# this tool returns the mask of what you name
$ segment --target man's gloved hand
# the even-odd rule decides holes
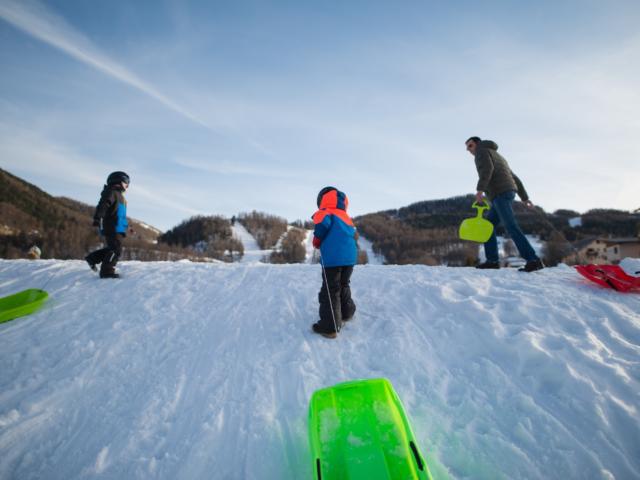
[[[319,238],[314,236],[312,242],[314,248],[319,249],[321,244],[321,240]]]

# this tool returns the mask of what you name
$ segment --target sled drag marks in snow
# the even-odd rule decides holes
[[[526,274],[508,269],[489,272],[472,269],[416,266],[359,266],[353,271],[352,290],[358,310],[334,341],[311,333],[311,324],[318,319],[319,265],[149,263],[121,262],[122,280],[98,280],[82,261],[0,261],[0,295],[39,285],[56,271],[49,284],[50,301],[36,314],[0,326],[0,478],[37,479],[121,478],[134,479],[267,479],[312,478],[307,432],[308,402],[314,390],[349,380],[382,377],[390,379],[403,402],[418,441],[435,478],[513,479],[640,478],[640,360],[640,296],[590,288],[567,266]]]
[[[186,469],[179,473],[186,478],[207,478],[213,470],[219,478],[236,478],[259,479],[266,475],[270,478],[293,478],[305,462],[306,422],[303,399],[305,395],[300,381],[296,382],[299,366],[295,360],[296,349],[303,343],[299,308],[291,295],[292,282],[284,269],[264,264],[229,267],[237,275],[239,267],[244,269],[243,280],[237,287],[242,295],[231,295],[217,306],[225,313],[212,324],[218,338],[209,351],[208,363],[214,373],[208,381],[209,394],[206,400],[206,417],[202,426],[202,436],[189,454]]]

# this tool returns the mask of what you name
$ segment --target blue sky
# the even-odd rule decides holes
[[[195,214],[229,215],[256,209],[292,219],[307,219],[314,211],[317,191],[325,185],[335,185],[349,194],[353,216],[412,203],[474,192],[477,177],[472,157],[464,150],[464,140],[473,135],[495,140],[536,203],[550,212],[561,207],[583,211],[600,206],[630,210],[640,207],[640,114],[640,3],[636,1],[442,2],[303,2],[65,1],[0,0],[0,166],[49,192],[94,204],[108,172],[125,169],[133,178],[128,197],[130,215],[165,230]]]

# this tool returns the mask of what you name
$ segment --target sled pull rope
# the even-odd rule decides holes
[[[324,280],[326,286],[326,290],[329,301],[331,313],[336,333],[340,332],[339,331],[336,321],[333,308],[328,281],[324,265],[321,253],[320,255],[320,263],[322,267],[322,269]]]
[[[567,240],[566,236],[562,232],[558,230],[542,211],[539,211],[534,205],[533,211],[541,217],[549,226],[552,230],[554,232],[561,236],[574,254],[578,255],[578,250],[572,243]]]
[[[40,289],[41,290],[45,290],[45,288],[48,284],[57,274],[59,269],[55,268],[49,275],[47,279],[44,283]]]

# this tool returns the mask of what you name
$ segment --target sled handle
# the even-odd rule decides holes
[[[484,205],[481,205],[477,203],[479,202],[475,202],[472,204],[472,208],[476,208],[477,210],[477,217],[482,219],[484,210],[486,210],[490,208],[490,207],[489,203],[485,200],[483,201]]]

